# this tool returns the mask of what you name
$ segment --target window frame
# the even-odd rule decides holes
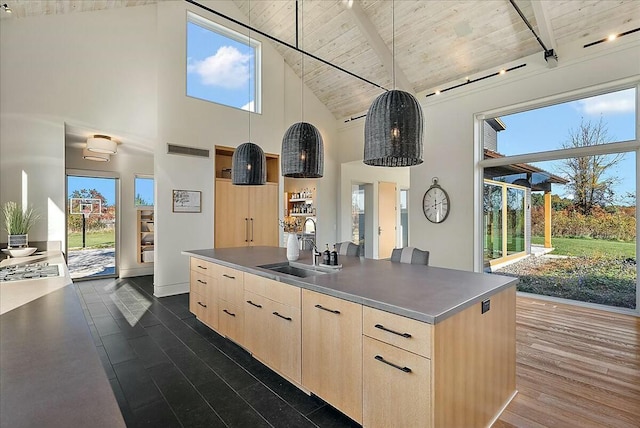
[[[262,42],[227,27],[190,11],[187,11],[185,26],[185,71],[188,54],[188,41],[186,36],[188,24],[191,23],[230,39],[236,42],[241,43],[250,47],[254,50],[254,62],[255,62],[253,75],[254,83],[254,110],[248,110],[204,98],[197,97],[187,94],[187,85],[188,73],[185,72],[185,95],[188,97],[243,111],[247,111],[257,114],[262,114]]]
[[[475,177],[474,253],[474,272],[484,272],[483,221],[483,207],[482,203],[484,180],[484,168],[503,166],[516,163],[532,163],[579,157],[630,152],[635,152],[636,192],[637,198],[640,187],[640,84],[636,78],[628,78],[617,82],[599,85],[539,99],[525,102],[481,113],[476,114],[474,118],[475,160],[476,158]],[[533,110],[567,102],[575,101],[591,97],[633,88],[635,89],[635,113],[636,139],[586,147],[561,149],[532,153],[508,156],[491,159],[484,159],[483,123],[487,119]],[[571,303],[581,306],[594,307],[624,313],[640,314],[640,270],[637,266],[636,277],[636,310],[599,305],[576,301]],[[636,237],[640,236],[640,229],[639,214],[636,210]],[[640,256],[640,239],[636,239],[636,257]],[[542,298],[554,301],[565,301],[562,299],[542,296]]]

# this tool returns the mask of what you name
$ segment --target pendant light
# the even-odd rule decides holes
[[[417,165],[423,163],[423,118],[421,106],[415,98],[410,93],[395,89],[395,34],[394,2],[392,2],[392,56],[393,62],[392,66],[393,82],[394,89],[382,94],[375,99],[369,109],[365,120],[364,139],[364,157],[363,162],[368,165],[376,166],[397,167]]]
[[[322,136],[317,128],[313,125],[302,120],[290,126],[283,136],[281,154],[281,167],[283,176],[293,178],[320,178],[323,176],[324,164],[324,152]],[[301,90],[302,118],[304,118],[304,54],[301,50]],[[298,15],[298,3],[296,0],[296,22]],[[297,41],[296,35],[296,48],[298,48]],[[296,23],[296,33],[298,28]]]
[[[266,182],[267,169],[266,168],[266,157],[263,150],[257,145],[249,141],[238,146],[232,156],[232,185],[264,185]],[[248,109],[249,119],[249,140],[251,140],[251,111]],[[251,6],[249,2],[249,21],[251,16],[250,9]],[[251,33],[249,32],[249,38]]]

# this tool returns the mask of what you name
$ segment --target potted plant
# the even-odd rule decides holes
[[[23,211],[21,207],[16,202],[10,201],[2,206],[2,211],[4,218],[4,225],[8,235],[8,248],[24,248],[28,247],[28,233],[29,231],[40,217],[38,213],[31,207]]]

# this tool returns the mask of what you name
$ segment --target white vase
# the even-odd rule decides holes
[[[287,241],[287,260],[292,261],[298,260],[299,256],[299,245],[297,235],[296,233],[289,233]]]

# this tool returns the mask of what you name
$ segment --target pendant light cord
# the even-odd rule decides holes
[[[396,87],[395,64],[395,0],[392,0],[392,62],[393,60],[392,67],[392,72],[393,88],[395,91]]]
[[[304,54],[301,53],[301,122],[304,122]],[[304,3],[303,0],[300,0],[301,6],[300,24],[301,30],[301,40],[302,50],[304,47],[304,15],[303,11],[304,7]]]

